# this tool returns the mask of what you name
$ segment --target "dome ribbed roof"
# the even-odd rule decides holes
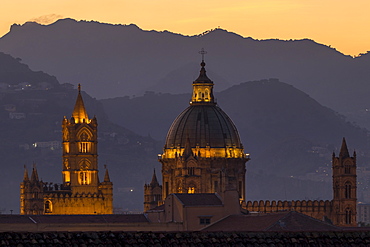
[[[230,147],[243,148],[236,128],[231,119],[215,104],[196,104],[190,106],[181,113],[175,120],[169,130],[166,141],[165,148],[175,148],[179,146],[184,149],[187,139],[190,143],[191,147],[197,147],[195,146],[204,147],[209,146],[212,148],[219,148]]]

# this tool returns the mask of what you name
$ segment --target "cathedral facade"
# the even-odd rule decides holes
[[[155,172],[151,183],[144,186],[144,211],[167,210],[157,206],[163,205],[164,201],[170,194],[183,193],[191,194],[196,193],[216,193],[223,198],[225,191],[232,190],[237,191],[241,208],[248,212],[268,213],[291,210],[302,213],[320,220],[326,220],[338,226],[356,226],[356,208],[357,204],[356,189],[356,154],[350,157],[345,139],[343,138],[342,146],[338,157],[333,153],[332,161],[333,177],[333,199],[325,201],[250,201],[246,201],[245,188],[246,163],[249,159],[249,155],[245,154],[236,128],[231,119],[217,106],[213,94],[213,82],[206,76],[205,64],[202,59],[200,75],[193,83],[193,91],[190,106],[181,113],[174,121],[169,129],[164,147],[163,154],[159,155],[159,161],[162,165],[162,185],[158,184]]]
[[[62,123],[63,145],[62,184],[45,183],[39,179],[36,167],[34,165],[30,179],[26,168],[23,180],[21,184],[20,209],[21,214],[81,214],[113,214],[113,185],[110,180],[108,170],[106,169],[103,182],[99,182],[98,171],[97,132],[97,118],[89,119],[88,115],[85,108],[79,85],[77,98],[71,119],[64,118]]]
[[[163,184],[160,186],[158,182],[145,185],[144,212],[153,208],[153,207],[161,205],[167,196],[174,193],[217,193],[222,196],[226,190],[237,190],[239,197],[240,203],[245,202],[245,183],[246,163],[250,157],[244,153],[244,149],[237,130],[233,122],[221,108],[217,106],[213,93],[213,82],[207,77],[204,60],[201,65],[200,75],[193,83],[193,91],[190,106],[181,113],[174,121],[168,132],[163,152],[159,157],[159,161],[162,165],[162,178]],[[161,187],[161,194],[157,193]]]

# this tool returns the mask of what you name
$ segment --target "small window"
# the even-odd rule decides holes
[[[214,191],[215,193],[218,192],[218,181],[214,181]]]
[[[195,193],[195,187],[189,187],[188,189],[188,193],[191,194]]]
[[[211,221],[210,220],[212,219],[208,218],[200,218],[200,225],[206,225],[210,224]]]
[[[89,153],[90,151],[90,146],[91,146],[89,142],[80,142],[79,145],[79,152],[82,153]]]
[[[49,200],[45,202],[45,213],[52,213],[52,209],[51,200],[50,202]]]
[[[80,177],[79,181],[81,185],[86,185],[90,184],[90,181],[89,172],[85,171],[81,171],[80,173]]]
[[[352,224],[352,212],[350,208],[347,208],[346,211],[346,219],[345,217],[346,224]]]
[[[188,174],[189,176],[193,176],[195,174],[194,171],[194,167],[189,167],[188,170]]]
[[[345,197],[346,199],[350,199],[351,197],[351,188],[352,190],[351,185],[351,183],[347,182],[346,184],[345,182]]]

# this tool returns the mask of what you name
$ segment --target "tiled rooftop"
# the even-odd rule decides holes
[[[166,246],[231,246],[369,246],[370,242],[370,232],[333,232],[228,232],[163,232],[159,233],[147,232],[51,232],[44,233],[42,232],[28,233],[16,232],[0,233],[0,245],[3,246]]]
[[[0,215],[0,224],[31,223],[61,223],[65,224],[84,223],[136,223],[148,222],[147,218],[142,214],[116,214],[114,215]]]
[[[181,201],[184,206],[219,206],[223,205],[221,200],[216,194],[212,193],[196,193],[192,194],[182,193],[175,193],[174,196],[175,196]]]
[[[335,226],[327,223],[294,211],[286,211],[288,212],[273,213],[269,214],[253,215],[231,215],[203,229],[203,231],[332,231],[341,230],[341,228]]]

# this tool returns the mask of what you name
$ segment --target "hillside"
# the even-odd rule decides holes
[[[56,78],[45,73],[41,71],[36,72],[31,70],[26,64],[21,63],[21,59],[19,58],[16,59],[9,55],[4,53],[0,52],[0,83],[5,83],[11,85],[9,86],[14,86],[18,84],[26,82],[34,87],[43,86],[40,84],[50,84],[50,88],[59,85],[59,83]]]
[[[242,83],[220,92],[216,96],[219,106],[231,117],[238,129],[246,152],[251,154],[252,160],[247,163],[247,190],[248,198],[258,199],[267,198],[283,199],[287,197],[291,199],[297,199],[315,196],[323,198],[330,198],[331,192],[331,183],[324,185],[305,179],[306,173],[313,173],[321,167],[326,167],[330,173],[330,161],[332,152],[337,150],[340,146],[342,137],[345,136],[351,150],[356,149],[359,155],[358,159],[360,165],[368,164],[367,131],[351,124],[343,117],[332,110],[321,105],[306,94],[287,84],[274,79]],[[153,137],[164,140],[169,127],[178,114],[188,106],[190,94],[173,95],[169,94],[156,94],[148,91],[144,96],[132,98],[125,97],[101,100],[108,117],[114,122],[131,129],[140,134],[149,134]],[[328,189],[321,189],[314,195],[311,188],[322,188]]]
[[[188,82],[193,80],[197,74],[200,58],[198,51],[203,47],[209,52],[206,56],[207,67],[210,77],[219,82],[218,91],[222,90],[245,81],[261,80],[267,78],[277,78],[305,92],[322,104],[342,113],[359,115],[357,111],[364,111],[370,104],[369,99],[370,85],[367,83],[370,77],[370,61],[367,54],[357,58],[346,56],[332,48],[307,39],[286,41],[278,40],[258,40],[242,37],[226,30],[216,29],[193,36],[186,36],[169,32],[145,31],[134,25],[114,25],[95,22],[79,21],[64,19],[49,25],[42,25],[31,22],[12,26],[10,32],[0,39],[0,50],[22,59],[33,69],[46,71],[58,77],[60,81],[74,84],[83,83],[87,91],[94,97],[101,98],[141,95],[146,91],[177,93],[188,93]],[[358,121],[362,123],[368,115],[360,117]]]

